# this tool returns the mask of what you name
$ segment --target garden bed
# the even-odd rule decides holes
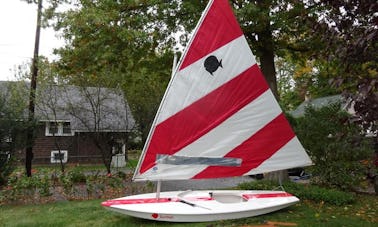
[[[119,169],[112,174],[108,174],[102,170],[86,168],[77,168],[68,168],[64,173],[57,173],[54,169],[46,168],[35,169],[32,177],[25,177],[23,173],[19,171],[15,171],[11,176],[7,186],[0,189],[0,204],[41,204],[62,201],[102,199],[116,198],[137,193],[145,193],[154,191],[153,184],[148,182],[131,182],[132,175],[131,171],[126,169]]]

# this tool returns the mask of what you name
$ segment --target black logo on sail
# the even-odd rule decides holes
[[[207,57],[204,62],[204,66],[206,70],[207,71],[212,75],[219,67],[223,68],[222,63],[222,59],[220,60],[218,60],[216,56],[212,55],[208,57]]]

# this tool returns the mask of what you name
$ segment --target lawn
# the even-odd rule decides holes
[[[132,181],[129,173],[120,174],[119,172],[109,176],[101,169],[83,166],[66,167],[65,175],[56,170],[43,167],[36,169],[32,178],[27,178],[17,171],[10,177],[10,184],[0,191],[0,227],[5,226],[78,226],[83,227],[88,226],[92,227],[99,226],[201,226],[205,227],[228,226],[238,227],[267,226],[343,226],[359,227],[377,226],[378,220],[377,214],[378,202],[378,196],[335,191],[312,185],[299,184],[291,182],[284,183],[286,190],[302,199],[300,203],[278,212],[262,216],[235,220],[222,221],[207,223],[192,223],[186,224],[157,222],[138,219],[111,212],[100,206],[101,202],[109,198],[116,198],[124,195],[144,193],[149,192],[153,189],[152,185],[146,184],[139,185]],[[239,189],[271,189],[275,183],[271,183],[260,180],[238,185]],[[82,173],[92,172],[88,176]],[[279,225],[270,223],[284,223]],[[56,177],[53,173],[57,173]]]
[[[78,226],[82,227],[89,226],[93,227],[98,226],[201,226],[205,227],[226,226],[266,226],[270,223],[280,222],[285,224],[272,226],[354,226],[377,226],[378,221],[377,214],[378,201],[377,196],[371,195],[358,195],[356,204],[342,206],[328,205],[325,203],[316,203],[308,201],[302,201],[298,204],[278,212],[261,216],[236,220],[222,221],[207,223],[191,223],[187,224],[158,222],[143,220],[117,214],[109,211],[100,206],[101,200],[77,201],[71,201],[59,202],[41,205],[5,205],[0,207],[0,226]]]

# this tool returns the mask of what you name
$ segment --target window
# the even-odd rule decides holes
[[[72,133],[71,126],[69,121],[64,121],[66,122],[46,122],[46,126],[45,135],[48,136],[70,136],[74,135]]]
[[[59,131],[58,127],[59,127],[57,122],[49,122],[49,134],[56,135],[60,132]]]
[[[64,163],[66,163],[68,159],[68,154],[67,150],[61,150],[60,152],[57,150],[53,151],[51,151],[51,157],[50,162],[53,163],[60,163],[62,159],[63,164]]]
[[[62,122],[62,128],[63,134],[71,134],[71,129],[70,122]]]

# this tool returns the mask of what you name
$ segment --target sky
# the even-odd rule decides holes
[[[14,68],[26,62],[30,62],[33,56],[34,48],[37,13],[37,4],[28,4],[20,0],[0,0],[0,26],[1,30],[0,37],[0,81],[9,80],[16,80],[14,73]],[[57,48],[63,45],[64,41],[56,37],[55,32],[51,29],[41,29],[40,40],[39,54],[47,57],[50,59],[55,59],[52,53],[53,48]]]

